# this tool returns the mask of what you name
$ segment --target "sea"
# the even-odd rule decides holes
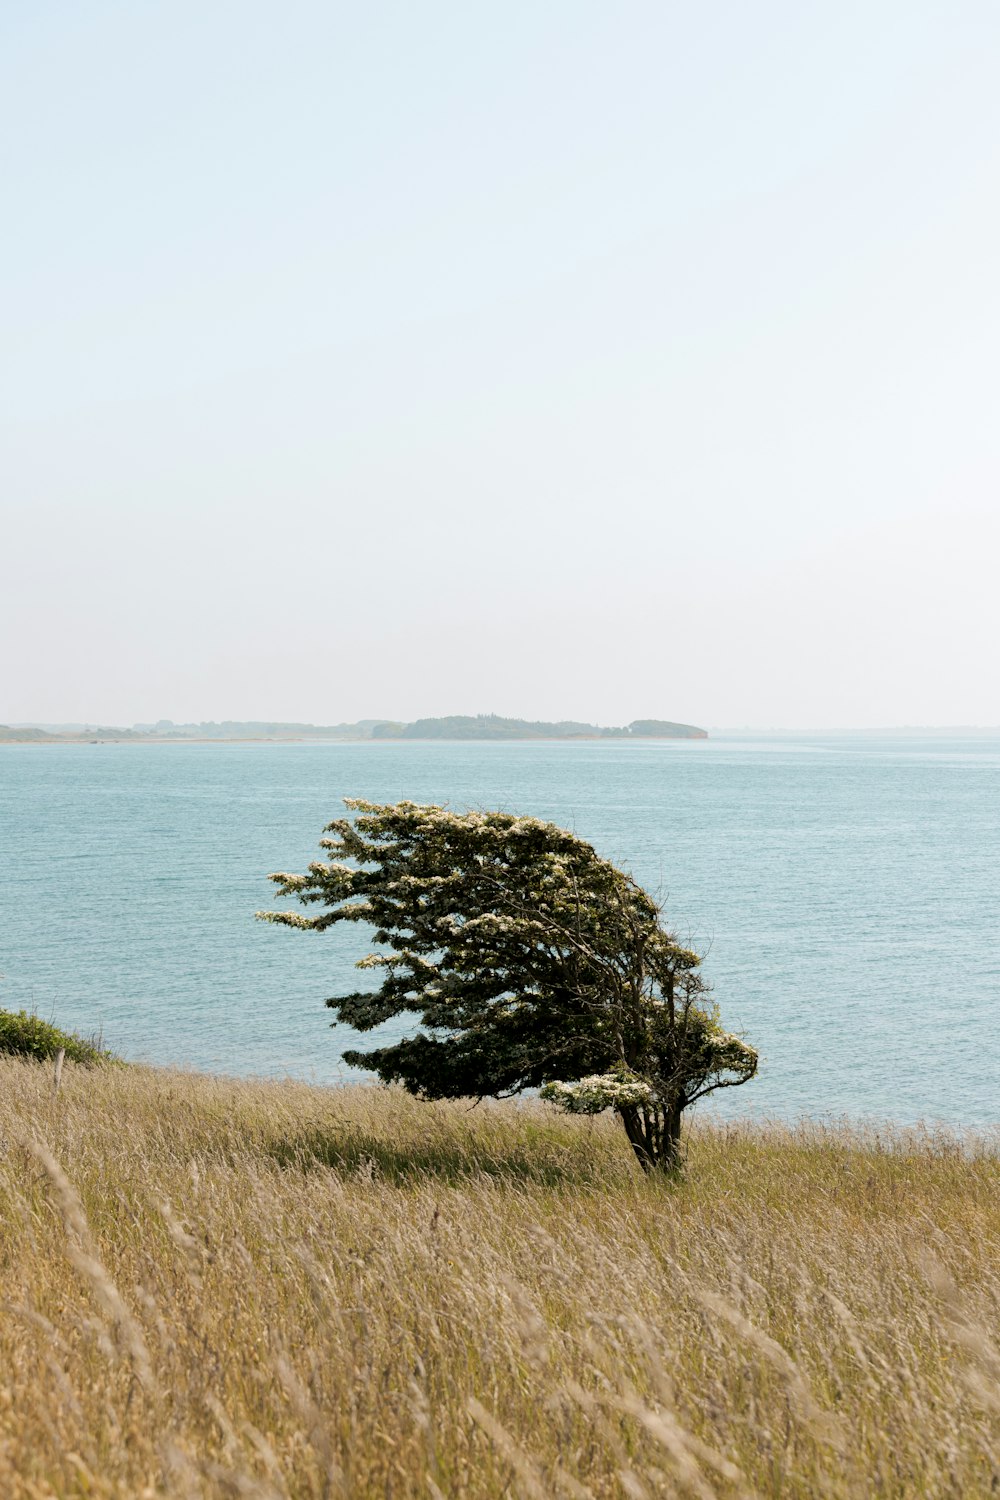
[[[331,1023],[325,999],[374,981],[352,967],[371,941],[361,929],[300,932],[257,922],[255,911],[275,905],[269,871],[303,871],[344,797],[425,802],[536,815],[573,830],[662,899],[667,926],[700,952],[725,1024],[754,1043],[763,1059],[757,1080],[713,1097],[709,1107],[722,1116],[938,1124],[990,1129],[1000,1123],[1000,731],[764,734],[717,733],[706,741],[459,743],[233,743],[8,745],[0,752],[0,1008],[28,1010],[104,1042],[126,1059],[241,1076],[292,1077],[332,1086],[367,1079],[341,1061],[358,1036]],[[400,1022],[359,1042],[403,1034]]]

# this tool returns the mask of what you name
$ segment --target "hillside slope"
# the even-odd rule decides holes
[[[688,1179],[678,1186],[642,1180],[613,1121],[556,1117],[540,1106],[426,1106],[393,1092],[230,1081],[140,1069],[66,1069],[56,1097],[48,1067],[0,1059],[0,1240],[4,1297],[0,1328],[0,1493],[12,1500],[36,1496],[485,1497],[987,1496],[995,1483],[1000,1416],[995,1396],[1000,1308],[1000,1171],[996,1154],[964,1155],[946,1138],[701,1126],[691,1135]]]

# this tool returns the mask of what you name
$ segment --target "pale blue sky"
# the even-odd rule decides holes
[[[897,0],[731,3],[372,3],[34,3],[0,9],[3,546],[0,555],[0,721],[255,717],[314,720],[482,711],[620,722],[650,713],[713,725],[997,723],[1000,274],[1000,5]]]

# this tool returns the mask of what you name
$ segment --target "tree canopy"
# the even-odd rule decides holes
[[[370,924],[381,950],[359,960],[359,969],[381,971],[381,986],[328,999],[338,1020],[364,1033],[400,1015],[419,1016],[420,1031],[392,1044],[344,1052],[345,1060],[426,1098],[507,1096],[531,1088],[572,1113],[615,1109],[643,1168],[677,1164],[682,1110],[711,1091],[744,1083],[757,1072],[757,1052],[723,1028],[699,970],[700,958],[663,928],[659,905],[628,875],[597,854],[590,844],[549,822],[498,812],[458,812],[407,802],[386,806],[348,798],[350,816],[330,823],[320,844],[326,856],[302,874],[272,874],[280,893],[317,912],[275,911],[257,914],[269,922],[320,932],[343,921]]]

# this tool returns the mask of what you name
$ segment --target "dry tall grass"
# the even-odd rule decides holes
[[[564,1119],[537,1105],[465,1108],[422,1105],[394,1093],[227,1081],[135,1069],[86,1071],[67,1066],[57,1094],[47,1068],[0,1061],[0,1492],[2,1496],[495,1497],[988,1496],[1000,1486],[1000,1160],[988,1145],[964,1153],[948,1138],[769,1128],[695,1128],[685,1183],[642,1181],[613,1122]]]

